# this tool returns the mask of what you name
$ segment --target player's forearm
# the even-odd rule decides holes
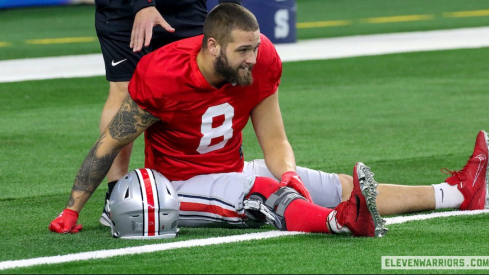
[[[70,199],[66,208],[80,212],[83,207],[90,197],[106,176],[116,156],[123,147],[132,142],[142,133],[155,122],[159,120],[150,113],[140,108],[132,99],[128,94],[121,105],[120,109],[107,127],[104,133],[94,145],[85,159],[75,179]]]
[[[290,145],[286,140],[281,142],[277,142],[272,145],[268,148],[264,150],[264,156],[266,164],[270,171],[276,178],[280,179],[283,173],[290,171],[295,171],[296,167],[295,157]]]
[[[74,183],[67,207],[68,208],[75,211],[80,212],[90,197],[106,176],[113,162],[119,151],[119,149],[115,149],[104,152],[103,151],[100,146],[102,143],[103,137],[97,141],[97,142],[90,151],[79,170]]]

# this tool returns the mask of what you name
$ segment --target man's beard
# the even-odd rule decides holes
[[[248,70],[247,70],[245,75],[239,75],[240,66],[236,69],[232,68],[229,64],[227,57],[224,51],[221,50],[220,55],[216,59],[214,66],[216,73],[225,78],[226,81],[234,85],[247,86],[253,84],[253,78],[251,72],[253,65],[248,66]]]

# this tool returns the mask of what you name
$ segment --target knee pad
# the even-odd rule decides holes
[[[273,225],[280,230],[287,231],[285,219],[284,215],[287,208],[291,202],[297,199],[307,200],[302,196],[295,190],[291,188],[287,187],[282,187],[273,193],[264,201],[262,196],[255,194],[250,194],[249,199],[244,201],[244,208],[249,216],[256,219],[256,214],[260,213],[264,215],[267,222]]]

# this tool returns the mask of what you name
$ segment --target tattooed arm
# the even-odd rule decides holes
[[[70,198],[66,207],[79,213],[90,197],[106,176],[116,156],[123,147],[134,140],[149,127],[159,119],[138,106],[128,94],[122,104],[119,110],[100,137],[89,152],[82,164],[75,179]]]

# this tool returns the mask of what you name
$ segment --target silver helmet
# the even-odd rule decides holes
[[[178,231],[177,227],[178,223],[180,205],[176,191],[170,181],[156,170],[143,168],[133,170],[119,180],[116,184],[110,196],[107,208],[111,220],[112,236],[119,238],[137,239],[156,238],[171,238],[175,237]]]

